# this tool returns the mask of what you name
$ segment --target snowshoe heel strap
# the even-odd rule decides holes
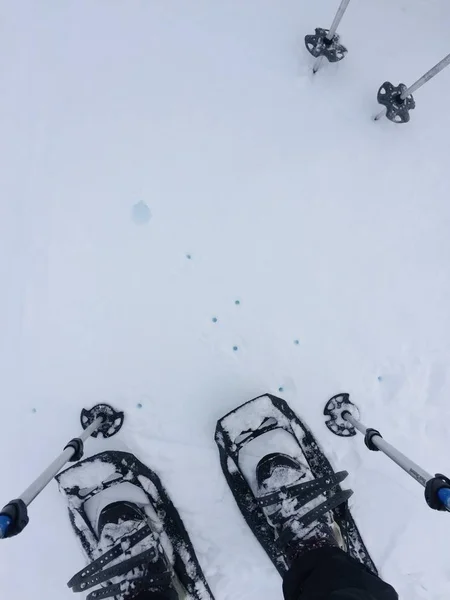
[[[135,579],[131,582],[125,582],[121,584],[107,585],[109,586],[93,591],[87,595],[86,600],[103,600],[103,599],[117,596],[126,592],[133,591],[133,596],[139,592],[145,590],[150,591],[156,587],[161,588],[165,588],[171,585],[173,577],[169,570],[162,573],[150,576],[148,575]]]
[[[117,596],[125,591],[122,588],[125,586],[118,584],[114,584],[92,592],[87,595],[86,600],[101,600],[112,597]]]
[[[302,528],[305,528],[328,512],[347,502],[350,497],[352,496],[353,492],[352,490],[344,490],[335,494],[299,518],[295,518],[295,522]],[[296,537],[296,532],[290,527],[284,529],[279,539],[282,545],[287,545],[290,541]]]
[[[145,566],[148,562],[152,562],[157,557],[157,552],[155,548],[150,548],[150,549],[119,563],[119,564],[99,572],[91,577],[86,579],[75,585],[71,586],[73,592],[81,592],[91,588],[101,583],[103,583],[113,578],[127,573],[133,569],[140,566]]]
[[[124,553],[124,548],[131,548],[144,539],[153,535],[151,529],[146,525],[134,533],[123,538],[120,543],[115,545],[112,549],[102,555],[91,563],[86,567],[75,574],[67,584],[69,588],[74,588],[79,586],[90,577],[102,570],[104,566],[116,559]]]
[[[283,500],[296,497],[301,506],[307,503],[320,495],[333,489],[339,485],[349,475],[346,470],[335,473],[334,477],[326,476],[305,482],[281,487],[275,492],[263,495],[256,499],[258,504],[262,507],[266,507],[278,503]]]

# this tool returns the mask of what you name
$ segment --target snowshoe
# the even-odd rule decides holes
[[[156,474],[129,453],[114,451],[107,451],[82,461],[62,472],[56,477],[60,490],[66,497],[72,526],[87,556],[91,563],[71,578],[67,585],[75,592],[84,592],[96,586],[101,586],[89,593],[86,600],[102,600],[109,597],[118,600],[132,600],[153,593],[168,600],[214,600],[203,574],[191,542],[178,513]]]
[[[340,484],[348,474],[345,470],[336,474],[311,433],[284,400],[268,394],[254,399],[237,408],[217,422],[215,438],[219,451],[222,469],[237,503],[246,521],[281,575],[287,572],[290,562],[305,546],[318,547],[325,544],[339,546],[377,575],[377,571],[348,508],[348,500],[353,491],[341,489]],[[254,484],[243,474],[241,450],[256,438],[276,430],[282,430],[290,434],[291,456],[277,452],[263,456],[256,467]]]

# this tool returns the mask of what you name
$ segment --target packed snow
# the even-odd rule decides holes
[[[214,435],[216,421],[237,406],[267,391],[283,398],[310,427],[336,470],[348,470],[352,512],[381,575],[407,600],[448,599],[450,516],[427,508],[421,487],[381,454],[368,452],[361,437],[339,439],[326,428],[322,409],[333,394],[349,391],[365,424],[381,429],[385,438],[430,472],[450,473],[448,430],[450,419],[450,291],[449,68],[416,92],[410,124],[375,121],[377,88],[385,81],[412,83],[447,54],[450,5],[447,0],[388,0],[351,2],[338,30],[349,52],[341,63],[323,65],[315,76],[303,36],[331,24],[339,0],[154,1],[140,2],[24,0],[3,5],[0,44],[1,185],[0,216],[0,358],[3,424],[0,440],[1,505],[18,496],[80,430],[80,410],[104,401],[125,412],[124,426],[116,438],[87,440],[87,456],[112,448],[127,449],[158,473],[181,514],[216,600],[281,600],[281,579],[245,524],[222,475]],[[66,583],[86,562],[70,525],[65,501],[54,480],[30,507],[30,524],[19,537],[0,541],[0,596],[9,600],[74,598]]]

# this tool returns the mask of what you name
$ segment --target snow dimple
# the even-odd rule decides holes
[[[134,205],[132,209],[132,218],[135,224],[140,225],[147,224],[150,220],[152,215],[149,207],[142,201],[140,201]]]

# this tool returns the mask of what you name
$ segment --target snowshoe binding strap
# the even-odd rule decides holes
[[[352,496],[353,492],[352,490],[345,490],[336,494],[299,518],[295,518],[295,522],[299,524],[300,527],[305,528],[328,512],[345,503]],[[284,545],[288,544],[295,536],[295,533],[289,528],[285,528],[280,537],[280,542]]]
[[[156,554],[156,550],[152,548],[103,571],[83,581],[79,584],[72,586],[72,591],[79,592],[84,591],[109,580],[117,576],[123,575],[135,568],[140,566],[144,566],[155,558]]]
[[[164,588],[169,586],[172,581],[172,575],[168,570],[156,577],[147,575],[129,582],[127,581],[119,584],[109,585],[101,589],[94,591],[87,595],[86,600],[102,600],[106,598],[116,597],[126,593],[131,599],[139,592],[156,586]]]
[[[157,541],[154,535],[148,526],[140,528],[134,535],[124,537],[119,544],[117,544],[110,550],[95,560],[87,567],[79,572],[68,582],[68,586],[75,592],[79,592],[84,591],[109,580],[117,576],[122,575],[139,566],[144,566],[149,562],[153,562],[157,555],[156,545]],[[128,550],[147,537],[151,537],[155,540],[155,545],[149,549],[125,560],[114,566],[104,570],[103,567],[112,561],[124,554],[124,547]],[[154,583],[159,583],[159,578],[156,574]]]
[[[100,571],[103,567],[123,554],[124,550],[122,549],[125,547],[129,549],[134,546],[142,540],[153,534],[148,526],[142,527],[136,532],[123,538],[120,544],[116,544],[113,548],[95,560],[86,567],[74,575],[68,583],[67,585],[71,588],[78,586]]]
[[[260,506],[265,507],[278,503],[282,500],[296,497],[300,504],[299,507],[304,505],[318,496],[333,489],[339,485],[348,475],[347,471],[336,472],[335,477],[325,476],[306,482],[281,487],[275,492],[263,495],[257,498],[257,501]]]

